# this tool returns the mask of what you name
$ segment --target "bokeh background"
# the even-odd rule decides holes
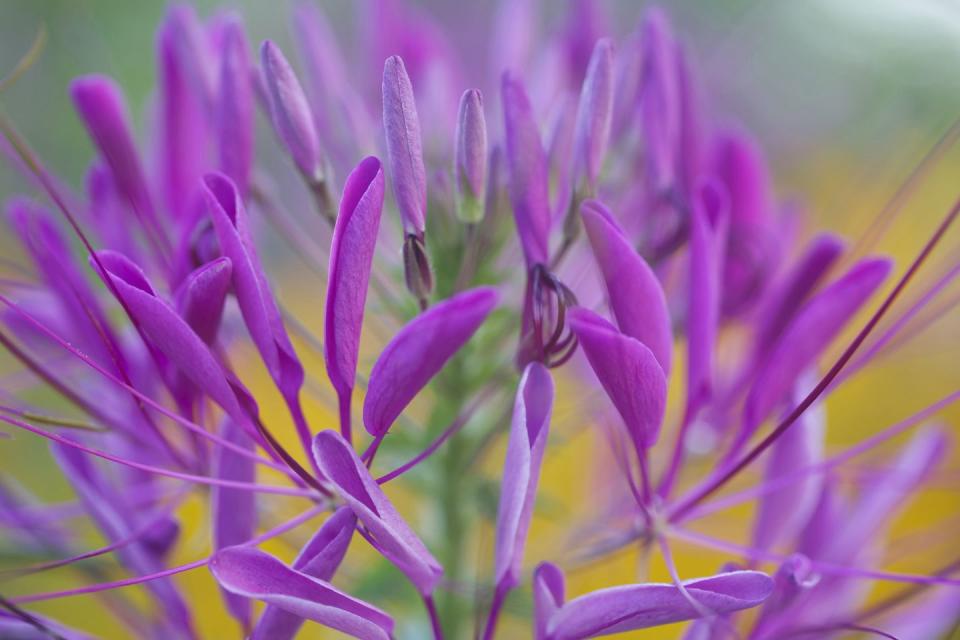
[[[714,111],[753,130],[768,153],[780,196],[796,196],[818,225],[856,239],[960,114],[960,3],[954,0],[664,0],[679,32],[690,42]],[[135,122],[142,130],[155,77],[154,32],[167,7],[163,2],[115,0],[1,0],[0,5],[0,71],[5,72],[27,49],[41,24],[48,30],[47,47],[31,70],[0,97],[4,109],[50,167],[79,188],[93,150],[66,96],[70,78],[90,71],[110,74],[124,87]],[[956,389],[960,315],[951,314],[892,356],[876,363],[833,394],[827,404],[830,447],[846,446]],[[569,523],[593,498],[602,457],[570,382],[562,379],[555,410],[559,433],[544,467],[543,493],[528,552],[529,563],[554,557]],[[957,456],[952,462],[906,510],[889,535],[909,545],[915,531],[937,529],[944,532],[890,567],[920,573],[954,556],[958,506]],[[960,151],[950,147],[939,156],[877,248],[893,254],[902,270],[960,192]],[[49,467],[51,460],[42,441],[23,436],[0,445],[1,468],[50,501],[70,500],[70,490]],[[479,65],[489,46],[492,2],[412,1],[450,26],[463,59]],[[252,43],[271,37],[291,52],[289,3],[252,0],[195,1],[202,16],[224,7],[242,10]],[[204,569],[176,578],[202,614],[198,621],[206,638],[236,637],[238,628],[222,613],[216,585]],[[322,287],[295,276],[298,267],[281,250],[266,253],[275,269],[280,296],[314,329],[321,325],[315,293]],[[93,599],[81,597],[39,605],[35,609],[105,637],[122,637],[119,625]],[[627,551],[571,575],[570,593],[637,579],[637,554]],[[207,537],[203,500],[193,499],[181,513],[188,526],[172,561],[185,562],[203,555]],[[345,49],[362,50],[349,0],[322,1]],[[684,577],[712,573],[726,558],[721,554],[679,544],[677,559]],[[701,524],[718,538],[742,540],[752,511],[746,507],[725,512]],[[621,37],[637,26],[644,2],[606,2],[611,33]],[[11,585],[11,592],[22,593],[77,585],[80,576],[66,569]],[[525,637],[522,601],[506,611],[502,637]],[[346,585],[372,557],[357,543],[342,577]],[[6,165],[0,170],[0,195],[24,190],[23,180]],[[406,590],[397,574],[386,570],[379,582],[360,586],[361,593],[392,588]],[[481,563],[493,547],[489,530],[469,533]],[[265,546],[282,557],[291,558],[303,534]],[[954,263],[960,254],[954,233],[934,264]],[[544,29],[558,19],[562,2],[546,2]],[[416,510],[417,494],[395,493],[403,511]],[[274,143],[261,135],[260,158],[278,156]],[[635,635],[641,638],[674,638],[679,627]],[[665,569],[655,560],[650,569],[653,579],[666,579]],[[16,550],[0,545],[6,563],[18,562]],[[0,253],[15,255],[7,238],[0,238]],[[502,449],[489,454],[491,472],[502,458]],[[960,411],[945,412],[945,423],[957,425]],[[422,628],[407,627],[399,637],[417,637]],[[488,100],[489,117],[499,117],[496,100]],[[317,404],[311,418],[322,423],[325,410]],[[889,591],[890,585],[876,585],[873,598]],[[408,607],[411,617],[422,617],[416,602]],[[302,637],[328,637],[308,627]],[[128,595],[136,601],[143,596],[133,587]],[[91,532],[90,546],[102,544]],[[5,374],[13,365],[2,359]]]

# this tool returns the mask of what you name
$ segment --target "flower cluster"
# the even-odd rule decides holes
[[[221,592],[222,606],[251,639],[292,639],[307,620],[358,638],[495,636],[526,612],[525,632],[540,640],[575,640],[687,621],[687,639],[838,637],[848,633],[932,639],[958,621],[957,562],[926,574],[885,570],[885,532],[908,496],[920,491],[948,450],[945,429],[925,423],[958,397],[956,392],[845,450],[827,453],[824,399],[832,390],[925,325],[914,320],[960,271],[952,266],[895,318],[891,311],[958,214],[953,209],[903,274],[893,277],[892,262],[813,228],[798,209],[777,200],[761,146],[746,129],[724,125],[700,89],[694,59],[660,8],[645,9],[635,33],[618,41],[606,36],[602,10],[591,0],[574,1],[564,28],[536,42],[536,3],[504,1],[496,14],[489,76],[470,68],[438,22],[398,0],[369,0],[359,8],[369,59],[347,60],[322,12],[308,3],[295,8],[294,31],[301,73],[271,40],[254,57],[241,19],[227,12],[203,21],[187,6],[171,6],[157,36],[157,86],[144,153],[137,143],[121,90],[108,76],[74,79],[69,94],[96,151],[82,194],[51,174],[5,116],[1,121],[8,158],[41,197],[8,200],[8,225],[29,263],[2,281],[0,342],[18,369],[4,380],[0,419],[13,435],[50,440],[49,475],[62,474],[77,500],[48,505],[6,472],[0,483],[0,529],[21,557],[42,557],[0,572],[0,636],[88,638],[31,608],[32,603],[91,594],[135,637],[193,638],[212,603],[190,600],[171,576],[207,566]],[[543,464],[550,457],[557,384],[573,384],[572,402],[602,443],[607,472],[587,521],[568,522],[564,549],[535,568],[526,556]],[[670,581],[615,584],[569,597],[564,584],[573,571],[629,547],[662,557]],[[909,430],[916,432],[884,461],[884,473],[847,491],[835,470]],[[183,503],[198,496],[207,507],[206,556],[175,565],[170,556],[184,541]],[[695,526],[710,514],[744,503],[755,504],[748,539],[737,543]],[[677,542],[720,550],[729,560],[708,578],[682,576],[670,547]],[[68,566],[80,571],[82,586],[53,592],[11,592],[19,578]],[[293,280],[299,296],[322,301],[322,335],[274,293]],[[266,271],[271,227],[303,266]],[[289,564],[261,549],[264,542],[300,532],[296,557]],[[883,600],[867,599],[871,579],[910,583]],[[110,554],[127,577],[113,581],[87,559]],[[90,551],[72,521],[91,524],[107,543]],[[493,484],[481,470],[499,442],[506,447]],[[373,549],[341,580],[347,552],[360,544]],[[144,585],[149,607],[123,596],[128,585]],[[268,143],[255,136],[258,108],[274,135]],[[494,540],[490,554],[477,540],[476,527],[489,527]],[[718,496],[732,481],[749,477],[755,484]],[[401,476],[415,498],[391,490]],[[408,610],[406,599],[419,597],[425,612]]]

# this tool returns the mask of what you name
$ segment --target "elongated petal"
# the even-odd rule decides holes
[[[598,40],[594,47],[581,91],[576,124],[576,136],[574,156],[574,184],[578,185],[581,180],[586,182],[591,193],[595,190],[597,180],[609,138],[611,127],[613,110],[614,78],[613,44],[608,38]]]
[[[254,245],[247,215],[240,195],[232,181],[222,174],[212,173],[204,178],[208,207],[223,254],[231,259],[233,288],[243,318],[251,337],[270,373],[280,389],[286,396],[295,396],[304,381],[304,372],[284,327],[279,310],[268,284]]]
[[[806,411],[798,420],[772,447],[765,471],[764,481],[768,483],[783,483],[781,487],[764,495],[759,501],[754,529],[754,546],[761,550],[768,550],[795,539],[800,530],[808,521],[819,500],[823,484],[823,474],[815,473],[803,475],[803,470],[820,462],[823,456],[825,432],[825,411],[821,405],[815,405]],[[812,386],[807,380],[807,384],[801,383],[795,402],[802,400],[802,392]],[[800,477],[790,478],[799,473]]]
[[[759,311],[754,350],[759,357],[774,345],[809,295],[841,254],[844,246],[842,240],[831,234],[822,234],[813,239],[806,250],[779,285],[774,288]]]
[[[416,535],[403,520],[349,444],[339,434],[327,429],[314,438],[313,455],[324,476],[333,484],[335,490],[369,531],[378,551],[400,569],[410,580],[422,595],[430,595],[444,574],[442,568]]]
[[[272,556],[251,547],[232,547],[216,553],[210,561],[210,570],[222,587],[233,593],[265,602],[299,617],[308,619],[358,638],[376,640],[389,640],[393,630],[393,620],[388,614],[362,601],[341,592],[327,582],[290,568]]]
[[[197,335],[207,344],[211,344],[215,339],[221,320],[227,294],[230,288],[232,273],[232,264],[229,258],[221,257],[206,264],[189,274],[183,284],[178,296],[178,307],[180,314]]]
[[[595,374],[622,418],[638,452],[651,446],[656,442],[665,412],[667,388],[665,376],[652,351],[639,341],[621,333],[607,321],[589,310],[578,308],[568,312],[568,320]]]
[[[99,75],[90,75],[75,79],[70,86],[70,91],[75,107],[88,130],[101,155],[110,169],[118,190],[138,214],[155,223],[154,210],[138,153],[131,134],[125,105],[121,91],[112,79]]]
[[[479,90],[471,89],[463,93],[460,103],[455,137],[454,174],[458,214],[463,221],[470,223],[478,223],[483,215],[483,202],[486,186],[487,152],[487,135],[482,96]]]
[[[461,293],[438,304],[413,319],[396,335],[382,352],[372,369],[364,405],[364,424],[370,434],[376,436],[384,434],[408,404],[453,355],[463,346],[480,326],[496,304],[498,296],[493,288],[481,287]]]
[[[220,51],[219,85],[215,108],[217,139],[218,165],[220,170],[233,180],[242,195],[248,192],[254,152],[254,98],[252,82],[252,70],[248,52],[248,46],[241,19],[235,15],[231,15],[223,21]]]
[[[504,588],[511,588],[519,582],[527,533],[532,516],[541,464],[547,440],[554,393],[553,381],[548,370],[539,363],[530,363],[527,367],[520,381],[514,406],[512,423],[506,454],[497,519],[495,555],[495,581]]]
[[[506,152],[509,175],[510,196],[518,233],[528,267],[538,263],[547,264],[549,248],[550,211],[548,189],[548,170],[546,156],[527,93],[519,78],[508,72],[502,78],[502,96],[506,137]]]
[[[158,76],[159,82],[158,103],[158,166],[161,192],[168,210],[181,219],[189,213],[196,199],[200,179],[206,168],[206,146],[209,127],[205,110],[203,88],[198,81],[200,74],[198,67],[205,63],[206,49],[201,26],[193,8],[187,4],[178,4],[170,7],[158,33],[157,44]]]
[[[325,581],[331,580],[347,551],[355,529],[356,518],[351,509],[344,506],[337,510],[302,549],[293,563],[292,568],[309,576]],[[251,640],[292,640],[303,623],[303,618],[273,605],[268,605],[261,616],[251,636]]]
[[[169,305],[157,296],[143,272],[123,255],[101,250],[97,255],[109,278],[136,322],[147,337],[184,375],[222,407],[232,417],[242,419],[242,413],[222,368],[216,360],[205,343]]]
[[[713,364],[720,310],[721,289],[720,270],[724,260],[724,249],[727,231],[728,207],[726,194],[721,185],[712,181],[703,184],[699,187],[694,204],[690,242],[690,276],[687,318],[688,346],[688,411],[693,412],[711,396],[713,384]]]
[[[331,245],[325,316],[325,359],[328,376],[339,395],[349,395],[354,385],[360,337],[371,266],[380,222],[384,197],[384,177],[379,159],[368,157],[352,172],[346,181]]]
[[[255,496],[253,492],[217,486],[211,489],[211,508],[214,551],[246,542],[255,535],[257,519]],[[218,479],[250,483],[255,482],[256,474],[253,460],[225,447],[219,447],[215,460],[214,474]],[[224,591],[227,608],[245,629],[250,628],[251,614],[251,604],[247,598]],[[254,448],[252,440],[237,426],[227,419],[221,434],[227,440],[252,452]]]
[[[532,577],[534,632],[534,640],[545,640],[547,636],[547,630],[550,618],[565,602],[565,578],[558,566],[548,562],[544,562],[537,566]]]
[[[865,259],[853,267],[843,276],[808,301],[790,324],[758,373],[747,399],[744,412],[745,436],[749,436],[781,401],[795,383],[799,374],[817,360],[821,354],[886,278],[892,266],[888,259]]]
[[[383,111],[383,124],[386,137],[387,150],[394,195],[400,212],[405,234],[420,236],[424,233],[427,199],[426,175],[423,158],[421,131],[412,86],[403,61],[399,56],[391,56],[385,60],[382,87]]]
[[[316,180],[322,178],[323,163],[321,159],[319,141],[310,107],[305,94],[293,70],[281,51],[272,41],[266,40],[261,46],[261,71],[269,102],[272,122],[278,136],[303,175],[310,179]]]
[[[615,221],[610,211],[598,201],[588,199],[581,207],[581,213],[587,234],[604,279],[611,310],[622,333],[640,341],[653,352],[665,374],[669,375],[671,367],[673,340],[669,314],[664,293],[659,281],[644,259],[638,255]]]
[[[596,591],[567,602],[551,617],[548,629],[549,640],[575,640],[652,627],[700,617],[701,613],[686,598],[675,585],[651,583],[616,587]],[[690,580],[683,583],[690,596],[706,609],[717,614],[724,614],[753,607],[764,601],[772,590],[772,580],[765,574],[752,571],[735,571],[708,578]]]
[[[675,182],[678,166],[678,149],[680,138],[681,109],[679,80],[677,76],[676,47],[668,18],[660,7],[654,7],[647,10],[642,27],[643,59],[643,78],[640,101],[641,111],[641,124],[647,156],[646,162],[649,182],[656,191],[668,188]]]

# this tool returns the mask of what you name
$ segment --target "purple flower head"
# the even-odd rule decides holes
[[[223,588],[242,597],[259,600],[295,616],[311,620],[354,637],[369,640],[386,640],[391,637],[394,625],[391,617],[383,611],[340,591],[325,581],[287,566],[275,558],[254,548],[236,546],[219,551],[210,561],[210,570]]]
[[[382,555],[398,567],[424,596],[431,594],[442,577],[443,569],[398,513],[349,444],[337,433],[327,430],[318,434],[314,440],[313,453],[319,467],[341,497],[368,531],[369,540]]]
[[[478,89],[465,91],[460,101],[455,138],[454,163],[454,177],[457,199],[457,213],[463,221],[474,224],[480,221],[483,215],[483,200],[486,188],[487,152],[487,135],[482,96]]]
[[[270,107],[270,113],[274,129],[301,173],[310,181],[319,182],[323,180],[323,163],[320,150],[320,144],[307,98],[293,70],[281,51],[272,41],[266,40],[261,46],[260,52],[262,77]]]
[[[416,317],[401,330],[382,351],[371,372],[363,413],[364,424],[368,432],[375,437],[382,437],[410,402],[477,330],[497,303],[498,297],[494,289],[483,287],[464,292],[439,304]]]

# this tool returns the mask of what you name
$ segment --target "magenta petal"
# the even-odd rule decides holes
[[[293,70],[281,51],[271,40],[263,41],[260,52],[262,77],[270,107],[270,113],[275,131],[302,174],[312,180],[321,179],[323,165],[320,154],[319,141],[310,107],[305,94]]]
[[[430,595],[442,577],[443,569],[415,534],[403,520],[349,444],[338,434],[330,430],[324,430],[314,438],[313,455],[320,470],[370,533],[378,551],[400,569],[423,595]]]
[[[215,486],[211,490],[211,504],[213,536],[213,549],[218,550],[245,542],[256,535],[257,519],[255,493],[248,491]],[[215,458],[214,475],[217,479],[249,483],[256,482],[256,472],[253,460],[225,447],[219,447]],[[227,609],[246,629],[250,627],[251,617],[251,604],[248,599],[228,592],[224,592]],[[254,449],[252,440],[238,427],[226,419],[221,435],[230,442],[243,447],[252,453]]]
[[[550,617],[563,605],[565,598],[565,578],[558,566],[548,562],[544,562],[537,566],[534,572],[532,580],[532,589],[534,628],[534,640],[545,640],[547,636],[547,630]]]
[[[676,45],[667,16],[658,6],[647,10],[642,27],[643,59],[643,79],[640,102],[642,131],[647,152],[647,169],[652,188],[659,191],[674,186],[679,160],[677,156],[680,142],[681,110],[681,89],[677,72]]]
[[[719,183],[712,181],[700,185],[695,196],[691,221],[689,294],[687,316],[688,350],[688,387],[687,410],[692,414],[711,396],[713,384],[713,360],[719,320],[722,282],[720,276],[723,263],[728,221],[728,205],[725,191]]]
[[[598,201],[588,199],[580,208],[586,231],[603,276],[611,309],[621,332],[640,341],[653,352],[665,374],[670,375],[673,340],[669,313],[664,293],[659,281],[644,259],[638,255],[615,221],[610,211]]]
[[[779,438],[771,448],[765,469],[764,482],[774,484],[781,482],[782,486],[764,495],[758,502],[754,528],[754,546],[760,550],[768,550],[793,541],[801,529],[805,526],[817,505],[823,487],[824,477],[821,473],[804,473],[804,470],[819,463],[823,456],[825,432],[825,413],[822,405],[814,405],[803,414],[794,425]],[[796,401],[802,400],[802,394]]]
[[[223,21],[221,34],[219,84],[215,107],[215,119],[217,134],[218,165],[220,170],[232,179],[242,194],[247,195],[253,163],[254,143],[254,97],[252,81],[252,70],[248,52],[248,45],[241,20],[238,16],[230,15]]]
[[[215,340],[222,316],[227,293],[230,288],[232,273],[232,264],[229,258],[220,257],[198,268],[187,276],[178,294],[178,310],[186,322],[205,343],[210,344]]]
[[[383,124],[386,137],[387,151],[394,194],[401,216],[405,233],[421,237],[424,231],[427,201],[426,175],[423,157],[421,131],[412,86],[403,61],[399,56],[391,56],[385,60],[382,87],[383,109]]]
[[[360,163],[347,179],[336,222],[330,251],[328,284],[325,311],[325,359],[328,375],[334,388],[340,396],[350,397],[354,384],[363,316],[374,249],[378,233],[384,197],[384,177],[379,159],[368,157]]]
[[[534,506],[541,464],[547,440],[554,393],[554,386],[549,371],[540,363],[529,363],[520,381],[514,406],[512,423],[506,454],[497,519],[495,554],[495,580],[499,588],[512,588],[519,582],[524,548]]]
[[[613,110],[614,80],[613,45],[609,39],[604,38],[597,41],[590,59],[580,96],[576,124],[573,179],[575,188],[583,181],[588,185],[591,194],[595,189],[610,134]]]
[[[508,72],[502,77],[502,96],[506,137],[506,154],[509,173],[510,195],[517,228],[527,265],[548,263],[550,218],[547,159],[527,93],[519,78]]]
[[[304,373],[283,324],[280,312],[268,284],[254,245],[247,215],[240,195],[232,181],[222,174],[212,173],[203,178],[208,206],[222,252],[232,263],[233,287],[241,313],[250,335],[271,375],[284,395],[293,398],[303,384]]]
[[[299,617],[308,619],[358,638],[374,640],[389,640],[393,630],[393,620],[388,614],[362,601],[345,594],[324,581],[288,567],[274,557],[252,547],[232,547],[217,552],[210,561],[210,570],[222,587],[235,594],[262,601]]]
[[[318,579],[326,581],[331,580],[347,551],[355,529],[356,518],[351,509],[345,506],[339,508],[323,525],[307,544],[303,547],[292,565],[293,569]],[[292,640],[303,623],[303,618],[276,607],[268,604],[251,635],[251,640]]]
[[[889,260],[872,258],[861,261],[840,278],[813,297],[800,309],[759,371],[746,401],[744,412],[744,437],[748,437],[783,399],[795,383],[800,373],[814,363],[860,308],[878,288],[890,272],[891,264]]]
[[[156,224],[154,210],[141,164],[130,130],[126,108],[121,91],[114,81],[106,76],[91,75],[74,79],[70,86],[70,92],[77,110],[113,176],[116,187],[138,214]]]
[[[667,390],[666,379],[662,369],[650,349],[636,339],[623,334],[600,316],[586,309],[576,308],[568,312],[568,320],[595,374],[623,420],[638,452],[655,445],[665,412]]]
[[[674,585],[653,583],[613,587],[593,592],[570,601],[561,607],[550,619],[547,637],[551,640],[575,640],[646,628],[698,618],[702,615]],[[753,607],[764,601],[771,593],[773,582],[766,574],[752,571],[734,571],[707,578],[690,580],[683,583],[687,592],[706,609],[720,615]]]
[[[390,342],[382,351],[371,372],[363,412],[365,427],[371,435],[382,436],[414,397],[458,350],[463,346],[480,326],[496,304],[498,297],[496,291],[489,287],[479,287],[459,294],[436,305],[411,320]]]

